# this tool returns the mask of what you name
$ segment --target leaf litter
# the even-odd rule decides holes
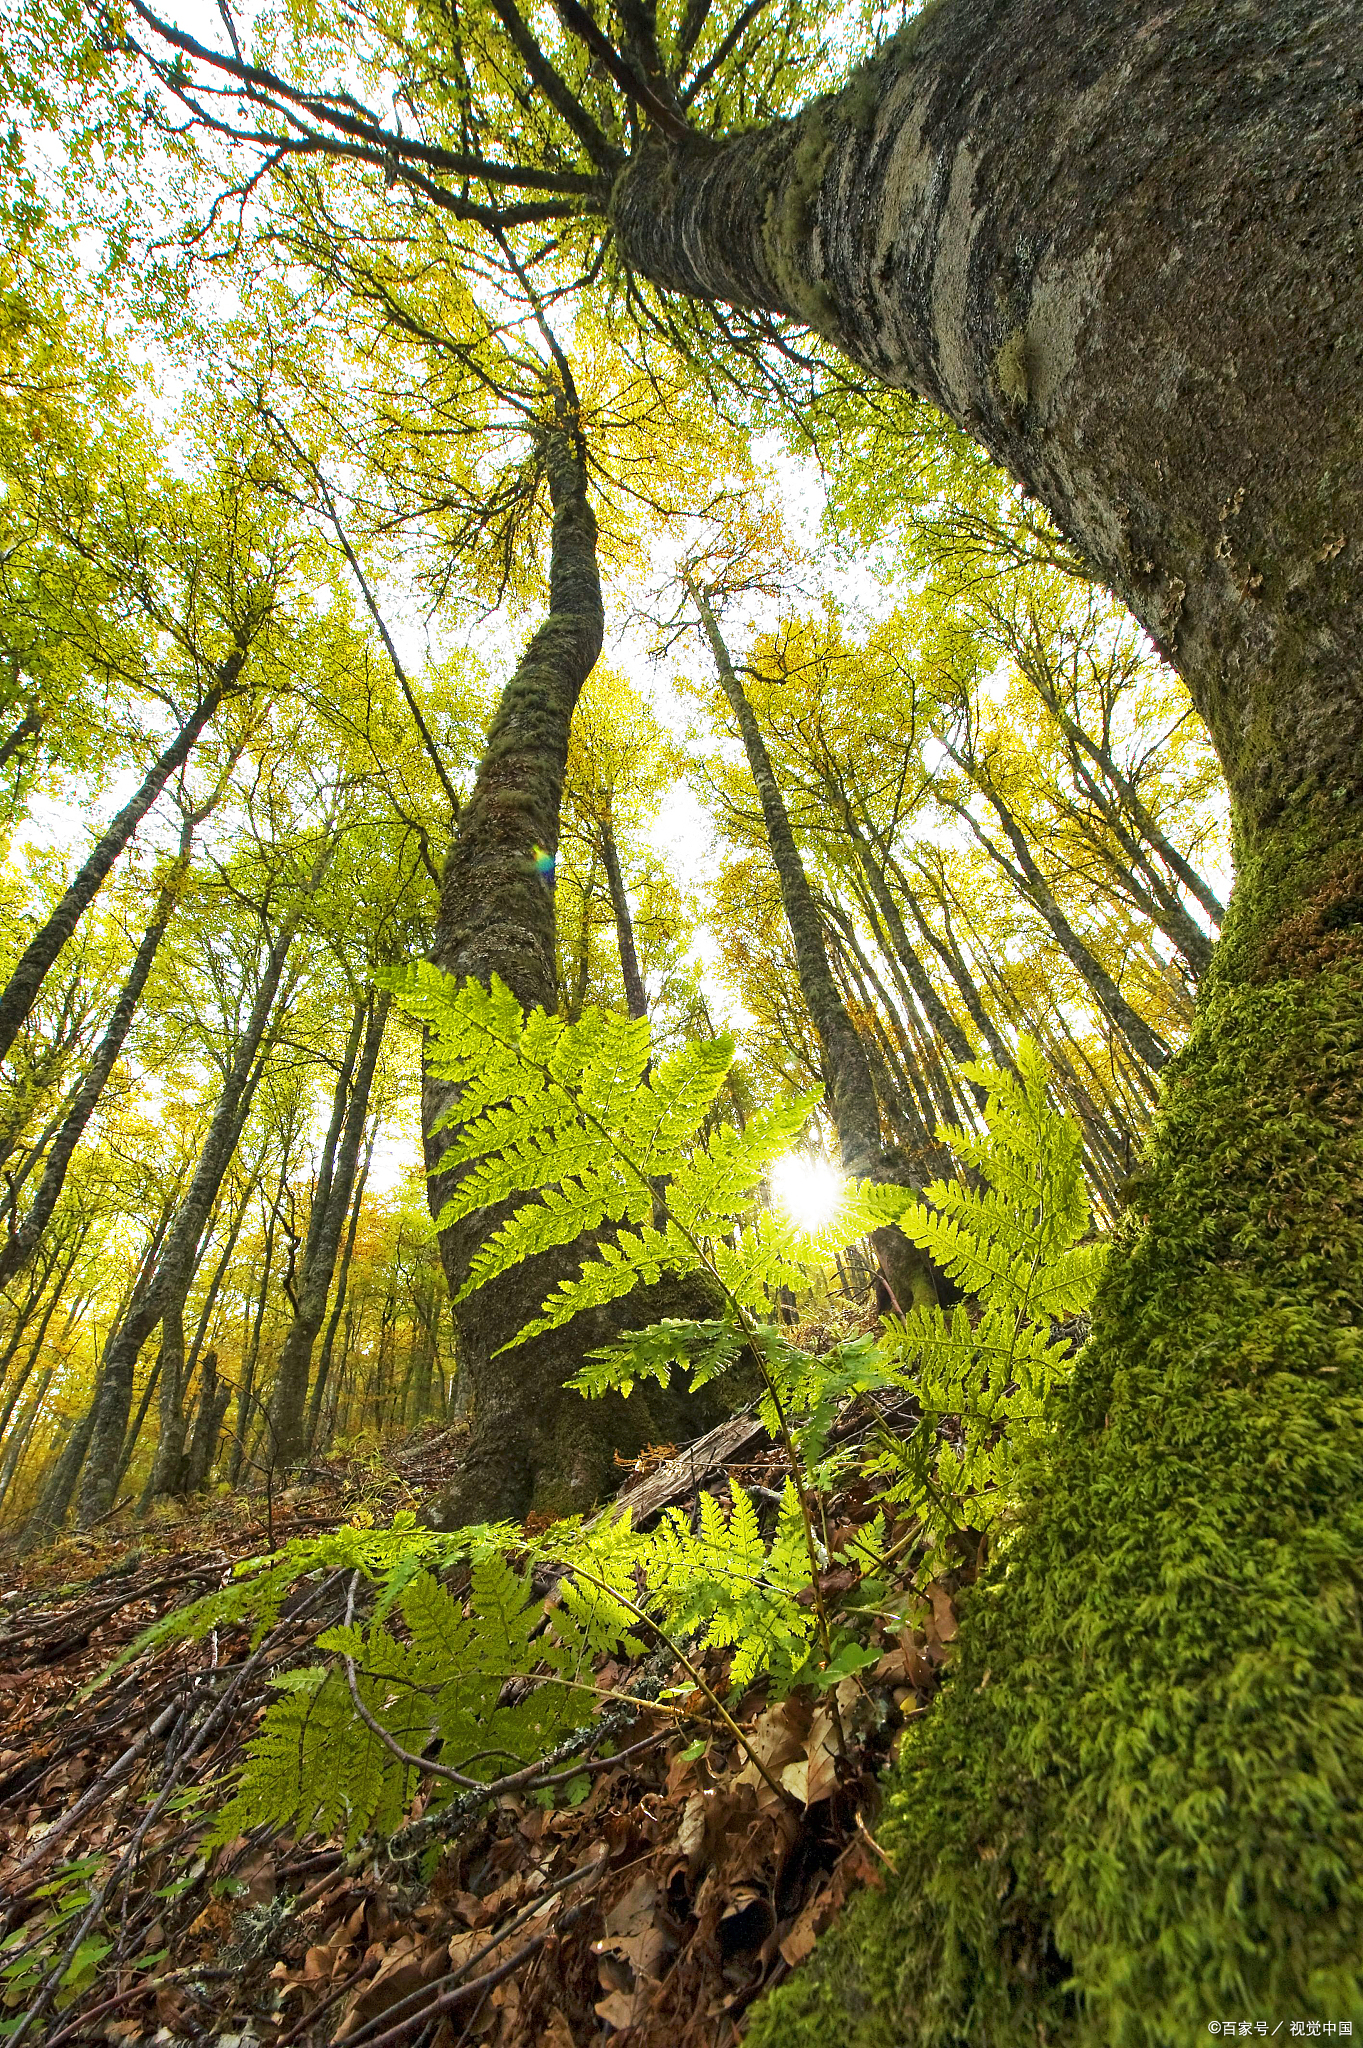
[[[957,1628],[953,1595],[974,1576],[971,1559],[877,1626],[865,1664],[826,1688],[770,1701],[761,1685],[726,1701],[746,1747],[692,1694],[687,1719],[651,1706],[630,1709],[627,1727],[607,1696],[646,1693],[644,1665],[602,1659],[595,1678],[618,1755],[583,1756],[551,1790],[507,1792],[415,1857],[372,1841],[347,1854],[340,1841],[254,1834],[205,1853],[215,1783],[232,1764],[271,1698],[269,1679],[299,1663],[344,1607],[344,1588],[331,1582],[293,1599],[254,1650],[245,1628],[146,1652],[100,1688],[92,1682],[153,1619],[227,1580],[234,1563],[272,1541],[368,1513],[377,1520],[436,1491],[458,1447],[456,1431],[425,1431],[358,1470],[339,1460],[270,1505],[267,1531],[259,1496],[237,1496],[140,1535],[112,1528],[62,1543],[9,1580],[0,1614],[0,2044],[220,2042],[223,2048],[586,2048],[730,2048],[753,2001],[803,1960],[858,1887],[884,1884],[887,1858],[874,1837],[878,1776],[907,1723],[929,1706]],[[702,1468],[754,1488],[780,1488],[783,1454],[750,1428],[723,1425]],[[665,1505],[670,1470],[692,1491],[700,1444],[670,1459],[646,1452],[625,1482],[637,1515]],[[856,1479],[820,1503],[835,1559],[863,1515]],[[826,1601],[856,1594],[856,1566],[832,1561],[820,1584]],[[708,1651],[701,1661],[707,1686],[725,1697],[729,1652]],[[651,1657],[654,1684],[682,1679]],[[426,1795],[418,1793],[406,1820],[420,1822]]]

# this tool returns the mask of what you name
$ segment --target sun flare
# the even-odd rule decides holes
[[[775,1161],[771,1169],[770,1182],[773,1203],[782,1210],[800,1232],[811,1235],[819,1234],[835,1221],[846,1189],[846,1177],[828,1159],[792,1152]]]

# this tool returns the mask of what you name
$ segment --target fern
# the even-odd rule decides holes
[[[458,1300],[535,1254],[603,1233],[584,1257],[579,1276],[560,1285],[511,1342],[516,1345],[670,1274],[707,1273],[720,1284],[733,1310],[765,1313],[779,1288],[803,1285],[837,1247],[894,1218],[911,1198],[902,1190],[864,1183],[849,1187],[840,1218],[814,1239],[757,1202],[770,1166],[799,1136],[823,1091],[779,1101],[738,1132],[726,1126],[701,1134],[734,1055],[731,1038],[690,1045],[651,1069],[648,1024],[592,1009],[573,1022],[537,1010],[525,1018],[504,984],[458,983],[424,963],[392,979],[402,1003],[428,1029],[428,1066],[456,1090],[441,1124],[455,1133],[433,1172],[454,1182],[435,1223],[438,1230],[499,1203],[527,1195],[476,1252]]]
[[[1016,1075],[981,1065],[966,1071],[988,1089],[984,1138],[945,1128],[941,1133],[960,1161],[978,1170],[982,1187],[939,1181],[900,1220],[900,1227],[980,1303],[976,1321],[960,1305],[947,1314],[935,1306],[886,1320],[881,1356],[920,1403],[921,1422],[906,1443],[885,1445],[875,1468],[892,1478],[886,1498],[909,1505],[920,1517],[926,1543],[925,1572],[942,1568],[950,1536],[961,1527],[987,1532],[1005,1525],[1010,1506],[1010,1468],[1020,1434],[1044,1424],[1050,1391],[1069,1365],[1070,1345],[1054,1333],[1054,1322],[1087,1310],[1096,1287],[1104,1250],[1081,1242],[1090,1224],[1078,1130],[1048,1103],[1046,1066],[1034,1042],[1019,1040]]]
[[[726,1292],[724,1315],[656,1324],[588,1357],[574,1384],[588,1398],[684,1370],[698,1387],[747,1351],[762,1368],[762,1419],[797,1457],[767,1537],[753,1495],[732,1483],[727,1501],[701,1492],[695,1520],[671,1508],[652,1532],[635,1531],[628,1513],[587,1528],[565,1523],[536,1539],[493,1525],[441,1536],[400,1515],[388,1532],[348,1527],[248,1563],[230,1586],[155,1625],[132,1648],[246,1622],[260,1642],[294,1586],[328,1573],[369,1588],[370,1614],[320,1635],[316,1662],[282,1675],[214,1832],[222,1840],[262,1823],[359,1837],[396,1828],[417,1787],[423,1755],[479,1784],[545,1755],[588,1720],[600,1700],[592,1674],[604,1654],[639,1656],[647,1623],[668,1642],[729,1650],[735,1690],[765,1675],[773,1695],[805,1682],[832,1686],[875,1654],[861,1639],[880,1598],[889,1505],[917,1520],[921,1579],[940,1571],[957,1529],[999,1529],[1009,1510],[1011,1439],[1046,1422],[1048,1398],[1069,1357],[1052,1324],[1087,1307],[1097,1276],[1075,1130],[1047,1104],[1044,1063],[1028,1040],[1019,1044],[1017,1076],[974,1068],[988,1090],[985,1136],[944,1133],[977,1184],[934,1183],[922,1204],[900,1190],[851,1188],[841,1217],[813,1242],[756,1203],[766,1166],[805,1120],[814,1097],[781,1106],[743,1131],[698,1135],[731,1055],[727,1042],[689,1050],[649,1072],[646,1028],[595,1013],[573,1026],[537,1012],[526,1020],[502,986],[460,990],[427,969],[403,978],[404,999],[431,1027],[437,1069],[458,1085],[458,1131],[438,1169],[456,1176],[444,1222],[491,1202],[527,1197],[479,1253],[470,1289],[539,1249],[603,1231],[576,1281],[558,1290],[522,1337],[664,1271],[709,1271]],[[976,1297],[974,1310],[919,1309],[816,1357],[796,1348],[764,1312],[775,1287],[797,1284],[852,1234],[891,1218]],[[872,1452],[860,1461],[881,1483],[880,1507],[843,1552],[862,1572],[855,1611],[829,1618],[816,1591],[825,1556],[802,1506],[801,1492],[830,1487],[853,1454],[833,1443],[833,1422],[859,1397],[876,1419]],[[878,1419],[877,1396],[915,1399],[917,1425],[903,1438]],[[532,1593],[532,1572],[552,1564],[557,1582],[547,1600]],[[436,1777],[428,1803],[434,1813],[456,1795],[451,1779]],[[442,1581],[456,1563],[468,1566],[467,1593],[457,1598]]]

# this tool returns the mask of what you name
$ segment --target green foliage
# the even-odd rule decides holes
[[[1032,1433],[1045,1419],[1049,1395],[1065,1369],[1071,1345],[1053,1334],[1054,1325],[1088,1310],[1100,1277],[1104,1247],[1081,1243],[1090,1223],[1078,1128],[1048,1104],[1046,1064],[1033,1041],[1019,1041],[1016,1076],[980,1065],[969,1071],[988,1088],[987,1137],[977,1140],[954,1128],[941,1133],[963,1166],[974,1169],[982,1185],[937,1181],[900,1225],[971,1298],[973,1308],[918,1307],[904,1317],[887,1317],[881,1357],[905,1369],[920,1406],[919,1426],[906,1441],[887,1440],[873,1468],[893,1476],[886,1498],[911,1504],[923,1524],[929,1571],[945,1564],[945,1541],[963,1522],[980,1531],[996,1528],[1010,1513],[1010,1464],[1022,1432]]]
[[[1018,1430],[1034,1431],[1044,1421],[1049,1394],[1066,1367],[1071,1345],[1054,1334],[1055,1322],[1083,1313],[1094,1295],[1102,1263],[1102,1247],[1080,1243],[1090,1224],[1078,1129],[1047,1102],[1047,1069],[1038,1048],[1024,1036],[1018,1047],[1016,1075],[981,1065],[968,1070],[988,1091],[983,1138],[948,1128],[940,1133],[975,1183],[939,1180],[928,1187],[926,1200],[899,1208],[898,1224],[972,1299],[948,1312],[933,1304],[886,1320],[882,1339],[861,1337],[817,1357],[792,1348],[775,1326],[721,1321],[659,1324],[591,1357],[574,1383],[588,1395],[627,1389],[639,1378],[665,1380],[670,1363],[686,1367],[696,1387],[732,1361],[745,1346],[754,1354],[764,1377],[763,1420],[774,1437],[788,1428],[804,1468],[817,1486],[833,1482],[838,1462],[827,1459],[830,1424],[849,1399],[886,1394],[914,1397],[920,1419],[907,1437],[881,1426],[869,1469],[885,1480],[885,1498],[917,1516],[924,1537],[923,1578],[942,1568],[948,1539],[964,1526],[981,1533],[1005,1522],[1010,1507],[1009,1463]]]
[[[546,1754],[599,1705],[592,1669],[604,1654],[639,1655],[648,1631],[672,1645],[731,1650],[730,1683],[737,1691],[764,1675],[775,1697],[800,1684],[833,1685],[876,1654],[865,1642],[885,1592],[886,1514],[875,1513],[846,1551],[861,1573],[856,1607],[830,1619],[813,1588],[829,1557],[805,1520],[800,1491],[829,1486],[849,1457],[829,1444],[834,1420],[855,1397],[915,1395],[921,1420],[906,1442],[881,1424],[868,1468],[920,1525],[920,1576],[931,1576],[954,1529],[992,1527],[1008,1510],[1007,1430],[1018,1420],[1037,1425],[1068,1351],[1051,1338],[1051,1318],[1087,1305],[1098,1253],[1076,1248],[1087,1222],[1076,1133],[1048,1106],[1041,1056],[1024,1041],[1015,1077],[986,1069],[988,1138],[950,1136],[980,1185],[935,1184],[927,1207],[892,1191],[905,1229],[978,1290],[979,1313],[920,1311],[814,1357],[750,1312],[779,1274],[802,1273],[808,1250],[789,1226],[753,1210],[754,1189],[772,1155],[770,1131],[694,1138],[730,1054],[726,1043],[648,1070],[646,1028],[593,1014],[576,1025],[520,1012],[500,986],[452,1001],[444,978],[423,974],[402,983],[442,1032],[438,1056],[476,1122],[451,1148],[469,1176],[451,1199],[460,1212],[509,1196],[550,1191],[557,1199],[517,1210],[482,1266],[484,1279],[554,1238],[564,1208],[594,1228],[641,1183],[655,1238],[729,1282],[724,1317],[660,1323],[588,1358],[576,1384],[587,1398],[684,1368],[697,1387],[748,1352],[762,1373],[762,1419],[797,1459],[767,1534],[757,1499],[734,1482],[725,1501],[702,1491],[696,1516],[669,1508],[653,1531],[635,1531],[629,1513],[588,1526],[562,1524],[536,1539],[493,1525],[438,1536],[400,1515],[388,1532],[348,1527],[250,1562],[231,1586],[154,1626],[135,1648],[250,1620],[259,1640],[299,1581],[325,1574],[371,1611],[319,1636],[320,1661],[283,1674],[214,1834],[223,1841],[260,1823],[360,1837],[394,1830],[417,1787],[423,1753],[477,1785]],[[852,1191],[840,1228],[877,1206],[864,1191]],[[437,1812],[459,1788],[437,1777],[429,1808]],[[533,1592],[534,1573],[553,1567],[548,1599]],[[731,1262],[720,1260],[718,1230],[728,1223]],[[770,1119],[788,1135],[792,1109]],[[466,1564],[458,1594],[446,1581]]]
[[[56,1866],[54,1873],[33,1895],[44,1902],[40,1910],[0,1941],[0,2004],[6,2016],[0,2018],[0,2042],[19,2029],[23,2012],[69,1943],[75,1925],[90,1905],[107,1858],[95,1854]],[[90,1988],[112,1943],[103,1935],[93,1932],[80,1942],[63,1973],[54,2003],[60,2012]]]
[[[526,1196],[478,1250],[459,1300],[537,1253],[601,1232],[584,1257],[580,1277],[559,1287],[514,1341],[520,1343],[670,1274],[710,1273],[736,1309],[764,1312],[780,1287],[800,1286],[834,1248],[894,1218],[910,1199],[903,1190],[864,1183],[849,1188],[839,1217],[815,1238],[803,1233],[773,1210],[756,1208],[759,1188],[773,1161],[791,1147],[820,1098],[820,1091],[774,1103],[737,1131],[729,1125],[701,1134],[734,1056],[730,1038],[693,1043],[651,1067],[648,1022],[593,1009],[574,1022],[536,1010],[527,1018],[504,983],[462,985],[423,962],[392,979],[404,1007],[427,1027],[429,1069],[459,1089],[443,1123],[457,1131],[434,1171],[454,1178],[436,1221],[440,1229],[509,1199]]]

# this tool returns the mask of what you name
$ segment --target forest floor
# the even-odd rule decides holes
[[[723,1728],[643,1709],[620,1738],[628,1754],[584,1763],[557,1794],[505,1794],[420,1859],[396,1860],[386,1844],[256,1835],[204,1852],[217,1791],[270,1697],[269,1676],[302,1661],[332,1613],[295,1599],[254,1649],[244,1628],[144,1653],[94,1690],[91,1682],[160,1614],[225,1582],[234,1564],[288,1538],[368,1518],[377,1527],[437,1492],[458,1451],[457,1430],[427,1428],[377,1451],[333,1459],[267,1506],[263,1493],[224,1495],[137,1525],[119,1519],[0,1573],[0,2040],[44,2045],[216,2041],[224,2048],[451,2048],[474,2041],[488,2048],[730,2048],[754,1999],[800,1961],[855,1887],[882,1882],[882,1854],[874,1838],[877,1777],[908,1719],[926,1710],[955,1630],[954,1575],[934,1586],[916,1625],[884,1634],[880,1661],[818,1702],[810,1692],[771,1705],[760,1687],[726,1703],[782,1792],[780,1798]],[[780,1486],[783,1459],[754,1425],[707,1438],[706,1485]],[[642,1459],[624,1481],[639,1518],[693,1491],[698,1471],[682,1457]],[[596,1677],[603,1694],[634,1691],[640,1670],[604,1661]],[[828,1518],[858,1519],[856,1492],[825,1502]],[[708,1653],[704,1671],[714,1690],[725,1691],[725,1656]]]

